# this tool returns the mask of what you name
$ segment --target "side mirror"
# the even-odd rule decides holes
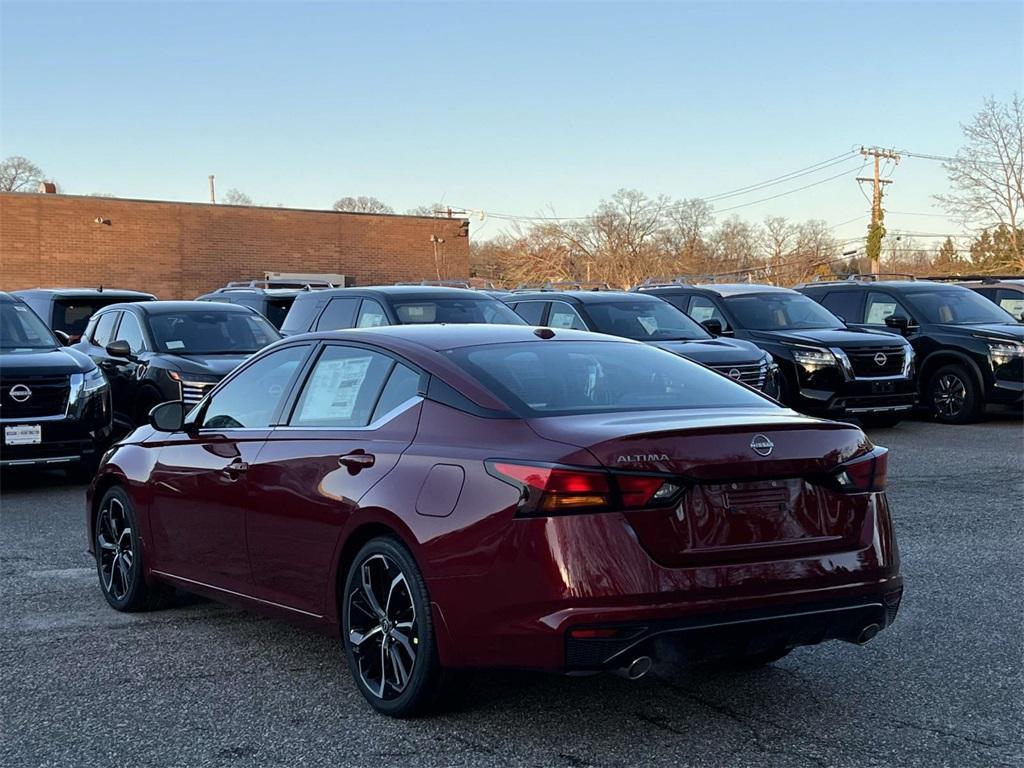
[[[889,315],[884,321],[886,326],[897,331],[905,336],[909,329],[909,321],[905,316]]]
[[[61,344],[64,346],[69,346],[71,343],[71,338],[65,331],[55,330],[53,333]]]
[[[130,346],[128,342],[123,340],[117,340],[109,343],[104,347],[107,354],[113,357],[117,357],[126,359],[130,359],[132,355]]]
[[[708,332],[714,336],[718,336],[722,335],[724,328],[720,320],[713,318],[709,318],[702,321],[701,324]]]
[[[159,404],[149,411],[149,422],[155,429],[165,432],[179,432],[184,428],[185,408],[183,401],[170,401]]]

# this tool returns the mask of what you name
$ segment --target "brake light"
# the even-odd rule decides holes
[[[875,447],[872,451],[840,466],[834,476],[840,490],[850,493],[878,492],[884,490],[887,482],[888,462],[888,449],[881,447]]]
[[[664,504],[673,499],[682,486],[661,477],[649,475],[614,475],[606,471],[549,465],[532,465],[501,461],[490,461],[485,464],[490,474],[521,489],[522,495],[518,512],[523,515],[538,515],[609,511],[616,509],[633,508]]]

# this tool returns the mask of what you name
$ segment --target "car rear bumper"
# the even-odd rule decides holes
[[[444,623],[443,663],[450,666],[534,668],[557,671],[613,667],[627,651],[675,637],[679,641],[700,640],[720,623],[749,644],[781,634],[784,645],[797,645],[850,637],[867,623],[888,624],[885,596],[902,591],[898,555],[884,494],[872,494],[855,541],[816,554],[748,558],[742,561],[694,564],[681,567],[659,564],[643,547],[624,516],[613,513],[517,521],[488,572],[431,580],[428,566],[428,590]],[[586,645],[570,640],[572,630],[591,627],[629,627],[632,633],[615,639],[627,642],[602,656],[602,644]],[[831,612],[819,613],[823,605],[832,607]]]

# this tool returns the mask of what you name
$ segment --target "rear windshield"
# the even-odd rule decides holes
[[[777,408],[771,401],[715,372],[670,353],[651,346],[622,342],[553,341],[498,344],[461,348],[445,352],[453,361],[519,414],[525,416],[547,416],[619,411],[738,407]]]
[[[50,330],[28,306],[20,302],[0,299],[0,350],[7,351],[19,349],[50,349],[60,345]]]
[[[262,317],[254,313],[220,311],[211,306],[210,311],[197,311],[166,313],[151,315],[148,320],[157,350],[161,352],[183,355],[194,354],[250,354],[281,338],[280,334]]]
[[[587,305],[586,310],[593,322],[593,330],[612,335],[644,341],[688,340],[707,339],[712,338],[699,324],[677,308],[659,299],[654,301],[637,301],[595,302]]]
[[[524,325],[524,321],[508,306],[496,299],[441,299],[392,301],[400,323],[405,324],[425,324],[440,323],[463,324],[501,324]]]
[[[114,298],[106,299],[89,297],[80,299],[73,298],[59,299],[54,302],[52,325],[53,329],[63,331],[69,335],[73,341],[78,341],[84,332],[90,318],[100,309],[115,303],[127,303],[135,301],[131,298]]]
[[[294,297],[270,299],[267,300],[264,314],[274,327],[280,329],[294,301]]]

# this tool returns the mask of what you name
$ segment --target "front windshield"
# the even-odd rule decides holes
[[[438,323],[461,324],[491,324],[522,325],[526,324],[513,310],[498,300],[489,298],[453,298],[449,299],[424,299],[393,302],[400,324],[429,324]]]
[[[702,326],[677,308],[659,299],[655,301],[601,301],[587,304],[586,309],[593,323],[593,330],[603,333],[647,342],[656,341],[710,339],[710,335]]]
[[[698,364],[652,346],[621,341],[553,341],[492,344],[454,349],[445,354],[513,410],[524,417],[626,411],[707,408],[777,408],[772,401]]]
[[[50,349],[60,346],[59,342],[38,316],[26,305],[16,301],[4,300],[0,302],[0,350],[7,351],[37,349]]]
[[[807,297],[796,293],[761,293],[734,296],[725,298],[725,303],[735,319],[738,327],[749,330],[775,331],[780,330],[824,329],[839,329],[844,327],[844,323],[837,317],[821,305]]]
[[[999,324],[1016,323],[1016,319],[996,304],[967,288],[947,287],[921,291],[909,291],[903,296],[915,312],[928,323],[964,324],[995,323]]]
[[[193,354],[250,354],[281,338],[275,328],[261,316],[253,313],[225,311],[212,308],[208,310],[196,310],[184,312],[173,312],[150,315],[148,321],[157,350],[161,352],[184,355]]]

